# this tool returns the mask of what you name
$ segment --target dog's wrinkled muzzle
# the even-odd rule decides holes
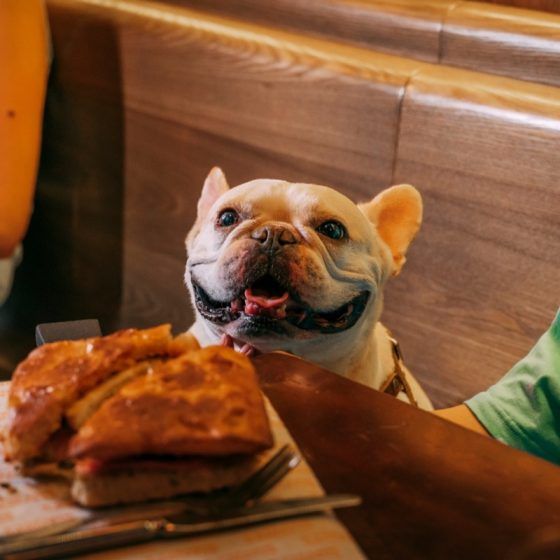
[[[195,276],[191,276],[197,310],[205,319],[223,325],[239,320],[254,334],[259,335],[271,332],[278,334],[287,334],[287,329],[290,325],[300,330],[333,333],[351,328],[358,320],[364,311],[370,296],[370,291],[364,290],[339,307],[325,311],[314,309],[303,300],[299,293],[297,278],[301,270],[307,270],[307,261],[299,261],[298,245],[302,242],[302,236],[294,226],[288,223],[275,221],[260,224],[247,234],[251,242],[236,253],[242,258],[225,260],[230,267],[224,274],[224,279],[233,295],[231,299],[218,301],[205,290]]]

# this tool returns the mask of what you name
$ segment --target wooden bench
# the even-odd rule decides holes
[[[193,321],[183,281],[185,234],[191,224],[202,182],[211,165],[222,165],[233,185],[257,177],[275,177],[332,185],[354,199],[365,200],[388,185],[406,181],[420,188],[425,200],[425,222],[402,274],[388,285],[384,320],[402,342],[407,364],[424,383],[437,406],[453,404],[488,386],[521,357],[550,322],[560,299],[560,277],[554,269],[560,250],[560,186],[558,182],[560,126],[560,89],[431,64],[181,8],[134,1],[108,5],[85,1],[52,0],[48,2],[56,58],[47,101],[44,151],[36,211],[22,266],[10,305],[0,311],[2,345],[11,332],[25,332],[21,343],[3,352],[5,363],[13,363],[22,355],[36,322],[100,316],[105,330],[170,321],[179,332]]]
[[[560,15],[541,13],[537,11],[495,6],[476,2],[459,2],[448,13],[443,25],[440,41],[440,63],[549,85],[560,86]]]
[[[423,193],[425,204],[424,226],[415,244],[402,279],[389,288],[386,321],[399,332],[413,368],[428,386],[436,404],[456,402],[479,391],[500,377],[530,348],[552,320],[560,301],[560,276],[557,269],[560,252],[560,183],[557,176],[560,163],[560,89],[440,67],[422,70],[409,82],[403,105],[394,182],[406,181],[416,185]]]
[[[449,0],[294,0],[236,0],[205,0],[203,9],[228,16],[354,44],[379,51],[431,62],[449,65],[553,85],[560,86],[560,15],[542,13],[537,11],[477,2]],[[200,0],[172,0],[176,4],[201,9]]]
[[[378,51],[434,62],[439,60],[440,35],[446,14],[455,2],[451,0],[333,0],[278,0],[271,2],[264,0],[206,0],[203,10],[259,24],[322,37],[332,40],[349,43]],[[201,3],[196,0],[172,0],[173,4],[201,10]]]

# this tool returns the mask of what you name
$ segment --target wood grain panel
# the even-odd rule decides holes
[[[335,48],[330,44],[284,34],[273,34],[270,30],[243,26],[221,20],[192,19],[197,15],[181,9],[172,24],[164,20],[159,12],[150,10],[140,16],[123,13],[121,37],[126,107],[259,148],[271,150],[285,157],[298,157],[317,164],[328,161],[342,170],[370,175],[373,184],[387,184],[393,160],[399,98],[407,78],[418,65],[402,60],[348,48]]]
[[[157,9],[153,3],[111,3],[111,8],[96,1],[68,2],[52,0],[50,10],[63,9],[88,13],[92,17],[110,17],[119,28],[124,104],[129,108],[263,149],[270,149],[281,155],[301,158],[317,163],[329,163],[353,174],[373,176],[376,185],[385,185],[389,177],[394,155],[393,143],[400,95],[408,78],[418,67],[418,63],[401,59],[278,32],[215,18],[209,19],[187,10]],[[78,50],[87,37],[78,30],[71,47]]]
[[[446,11],[454,4],[453,0],[279,0],[272,2],[265,0],[206,0],[203,4],[198,0],[171,0],[175,4],[212,11],[233,17],[329,38],[368,47],[378,51],[392,53],[428,61],[437,61],[439,50],[439,35]]]
[[[531,81],[560,86],[560,16],[506,7],[499,8],[475,2],[465,2],[459,4],[447,14],[441,37],[441,63]]]
[[[560,13],[560,0],[483,0],[489,3],[520,7],[533,10],[539,10]]]
[[[124,300],[118,325],[145,325],[171,320],[176,330],[188,327],[192,318],[182,280],[185,257],[183,239],[194,218],[194,210],[204,177],[213,165],[222,165],[232,184],[264,176],[331,184],[354,198],[367,199],[390,183],[394,161],[399,107],[406,80],[417,67],[418,63],[329,43],[201,15],[181,8],[158,10],[156,4],[143,2],[107,4],[93,1],[74,2],[51,0],[49,6],[52,20],[76,17],[79,24],[72,27],[72,36],[59,47],[65,54],[68,95],[85,90],[93,97],[99,95],[122,108],[123,150],[122,159],[125,194],[123,253]],[[79,68],[79,59],[96,39],[89,34],[99,26],[111,28],[118,35],[121,90],[91,71],[87,76]],[[99,43],[96,56],[100,61],[109,55]],[[105,121],[104,125],[109,131],[112,123]]]
[[[333,40],[359,44],[374,50],[506,76],[553,85],[560,83],[560,17],[533,11],[475,2],[400,0],[396,1],[380,0],[363,1],[341,0],[313,0],[306,2],[299,0],[282,0],[272,3],[265,0],[208,0],[202,5],[198,0],[172,0],[174,4],[186,5],[272,26],[296,30],[308,34],[322,35]]]
[[[395,180],[414,183],[422,191],[425,201],[425,223],[412,251],[402,278],[395,281],[387,297],[387,321],[401,337],[409,365],[429,388],[436,404],[445,405],[460,401],[486,387],[505,373],[534,343],[551,321],[560,301],[560,277],[557,272],[560,252],[560,184],[557,177],[560,164],[560,89],[435,68],[414,78],[405,96]]]

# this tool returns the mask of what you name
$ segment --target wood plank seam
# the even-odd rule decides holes
[[[458,0],[458,1],[450,5],[447,9],[441,20],[439,29],[438,34],[438,58],[437,63],[442,65],[443,55],[444,39],[444,35],[446,28],[446,24],[452,11],[456,10],[457,8],[465,3],[464,0]]]
[[[401,130],[402,117],[402,113],[405,97],[410,83],[413,78],[419,71],[413,71],[409,77],[406,80],[405,84],[400,88],[397,109],[397,117],[395,138],[393,154],[393,159],[391,171],[391,185],[395,184],[396,169],[398,162],[399,147]]]

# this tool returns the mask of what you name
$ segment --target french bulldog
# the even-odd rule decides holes
[[[233,345],[243,353],[285,351],[376,389],[380,389],[396,367],[392,347],[387,331],[380,322],[384,287],[389,278],[399,273],[405,261],[406,250],[420,227],[422,216],[422,201],[417,189],[408,185],[395,186],[383,191],[369,202],[357,205],[340,193],[326,186],[261,179],[230,188],[222,171],[214,167],[206,178],[198,204],[196,221],[186,237],[187,257],[185,279],[197,317],[189,332],[201,346],[223,343]],[[431,409],[430,401],[416,380],[406,371],[409,387],[420,408]]]

